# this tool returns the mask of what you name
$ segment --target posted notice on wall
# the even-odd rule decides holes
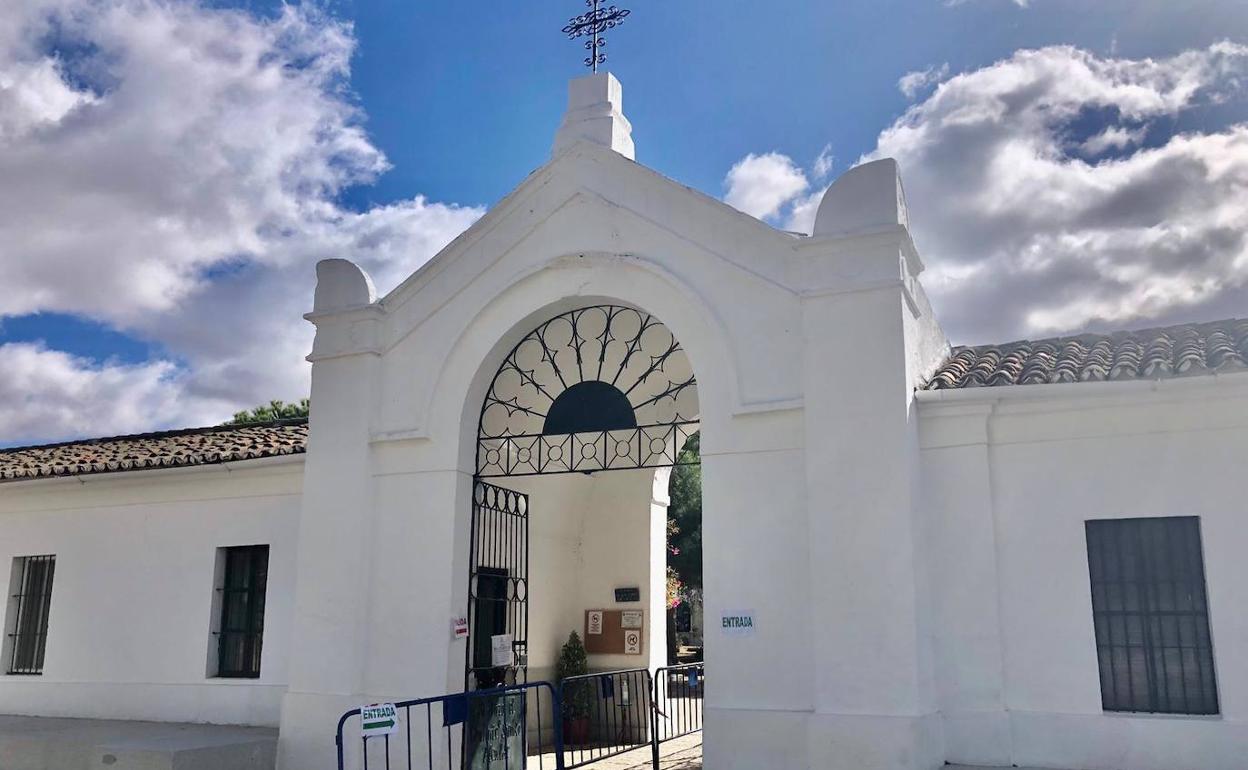
[[[513,663],[513,634],[500,634],[491,637],[491,665],[495,667],[511,666]]]
[[[624,631],[624,654],[633,655],[640,655],[642,652],[641,631],[632,629]]]
[[[756,627],[755,614],[754,610],[730,610],[722,612],[721,621],[721,630],[725,636],[745,636],[752,635],[755,631]]]
[[[644,612],[641,610],[630,610],[621,612],[621,627],[624,629],[639,629],[643,628],[644,622]]]
[[[363,737],[372,737],[388,735],[396,732],[399,724],[398,711],[393,703],[381,703],[361,707],[362,733]]]
[[[603,632],[603,610],[588,611],[587,633],[591,635],[601,635]]]
[[[469,631],[468,618],[460,616],[452,619],[451,623],[453,639],[466,639],[469,635]]]

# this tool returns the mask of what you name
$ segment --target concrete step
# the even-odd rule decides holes
[[[4,770],[274,770],[276,762],[277,730],[271,728],[13,716],[0,715],[0,767]]]

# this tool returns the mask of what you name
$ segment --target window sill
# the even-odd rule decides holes
[[[1102,711],[1103,715],[1115,718],[1137,718],[1159,720],[1204,721],[1223,721],[1225,717],[1221,714],[1192,714],[1122,711]]]

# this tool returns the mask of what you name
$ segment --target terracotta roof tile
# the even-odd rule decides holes
[[[924,387],[929,390],[1011,385],[1160,379],[1248,369],[1248,319],[1230,319],[1221,321],[1100,334],[1091,334],[1034,341],[1025,340],[1005,344],[955,347],[946,361]]]
[[[207,465],[304,453],[306,449],[308,428],[306,419],[293,419],[258,424],[221,426],[93,439],[40,446],[0,449],[0,482],[50,477],[76,476],[114,472]]]

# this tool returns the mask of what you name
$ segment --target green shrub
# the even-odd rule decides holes
[[[561,649],[557,663],[557,677],[560,683],[570,677],[588,674],[587,653],[579,635],[574,630]],[[587,680],[578,680],[563,687],[562,716],[566,719],[576,719],[590,716],[593,681]]]

